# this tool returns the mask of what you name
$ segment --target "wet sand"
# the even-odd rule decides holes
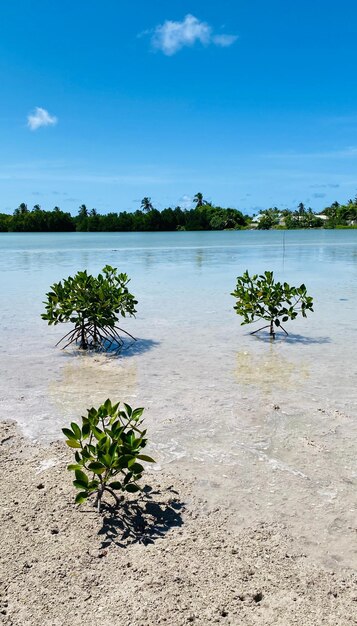
[[[136,506],[134,501],[115,511],[108,506],[100,516],[87,504],[79,508],[73,504],[74,490],[66,464],[72,456],[62,441],[45,446],[29,443],[10,421],[0,425],[2,481],[1,542],[2,568],[1,572],[0,615],[5,626],[82,626],[85,622],[95,626],[153,626],[157,624],[176,626],[192,623],[202,626],[213,624],[260,626],[346,626],[357,623],[357,576],[350,570],[324,567],[306,552],[304,543],[291,534],[288,525],[272,519],[269,524],[263,519],[245,527],[238,526],[229,507],[223,505],[213,507],[199,495],[195,481],[188,481],[170,474],[168,470],[146,472],[144,484],[149,485]]]

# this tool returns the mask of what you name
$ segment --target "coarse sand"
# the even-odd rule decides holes
[[[196,495],[195,486],[164,472],[145,472],[143,483],[148,485],[138,500],[130,500],[117,511],[106,505],[99,516],[89,503],[79,507],[74,504],[75,491],[66,465],[73,457],[63,442],[55,442],[46,447],[39,447],[24,438],[13,423],[3,421],[0,425],[1,476],[1,528],[0,621],[6,626],[149,626],[164,624],[169,626],[221,624],[239,626],[346,626],[357,623],[357,575],[350,570],[325,570],[304,553],[304,547],[280,524],[260,524],[243,530],[236,528],[229,510],[218,508],[210,510],[206,502]]]

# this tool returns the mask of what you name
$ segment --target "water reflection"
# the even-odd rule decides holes
[[[270,344],[270,348],[265,354],[246,351],[238,352],[236,358],[236,377],[239,384],[245,386],[254,387],[265,394],[270,394],[278,388],[283,389],[295,389],[302,384],[309,378],[310,372],[309,366],[304,362],[295,362],[284,357],[276,350],[276,346]]]
[[[202,249],[198,249],[195,254],[195,263],[197,268],[200,269],[201,269],[204,261],[204,252]]]
[[[116,360],[100,355],[81,354],[78,358],[67,363],[63,368],[59,379],[49,383],[49,392],[50,398],[58,408],[62,416],[71,416],[75,414],[85,414],[86,409],[101,404],[109,397],[114,401],[123,400],[127,401],[130,396],[135,392],[137,384],[137,371],[135,363],[122,365]]]

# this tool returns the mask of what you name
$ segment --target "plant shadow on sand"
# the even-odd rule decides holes
[[[82,350],[77,347],[68,348],[61,351],[61,354],[65,356],[73,356],[86,355],[94,358],[100,354],[113,358],[126,358],[142,354],[158,346],[160,342],[151,339],[137,338],[139,339],[124,341],[123,345],[117,346],[114,344],[107,348],[105,347],[98,350]]]
[[[121,357],[129,357],[142,354],[158,346],[161,342],[150,339],[139,338],[134,341],[129,342],[124,345],[118,356]]]
[[[155,491],[147,485],[143,490],[141,498],[137,500],[123,501],[117,508],[103,502],[102,508],[103,514],[103,525],[98,534],[102,539],[101,548],[105,548],[113,543],[119,547],[125,548],[134,543],[140,543],[146,545],[154,543],[158,539],[163,538],[172,527],[180,527],[183,523],[181,512],[184,508],[184,504],[177,499],[178,494],[172,487],[168,489],[170,496],[165,500],[160,491]]]
[[[310,337],[302,335],[297,334],[293,334],[285,335],[282,333],[277,332],[274,340],[267,332],[262,333],[253,335],[253,337],[260,341],[267,342],[277,343],[277,342],[281,343],[300,344],[304,345],[323,344],[331,343],[331,339],[325,336],[317,337]]]

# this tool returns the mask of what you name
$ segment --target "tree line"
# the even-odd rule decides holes
[[[44,210],[37,204],[30,210],[25,203],[21,203],[12,214],[0,213],[0,232],[110,232],[200,230],[234,230],[255,228],[261,230],[277,229],[357,227],[357,197],[344,205],[335,202],[318,214],[300,203],[296,210],[272,208],[261,210],[257,216],[250,216],[237,209],[220,207],[205,200],[202,193],[197,193],[193,200],[195,208],[185,209],[178,206],[174,208],[169,207],[160,211],[154,207],[149,196],[142,199],[140,209],[133,212],[126,211],[101,214],[94,208],[90,210],[84,204],[79,207],[78,213],[74,216],[56,206],[53,210]]]

